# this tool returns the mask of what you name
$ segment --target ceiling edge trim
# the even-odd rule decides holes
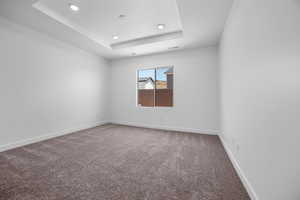
[[[137,46],[153,43],[158,42],[175,39],[182,38],[183,36],[183,32],[182,30],[178,30],[178,31],[171,32],[162,34],[149,36],[145,37],[122,42],[114,43],[110,45],[113,50],[125,48]]]

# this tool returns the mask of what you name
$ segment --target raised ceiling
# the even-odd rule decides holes
[[[116,43],[134,40],[138,38],[145,38],[152,36],[159,35],[163,33],[173,32],[182,30],[177,4],[175,0],[91,0],[87,1],[81,0],[40,0],[33,5],[33,6],[50,17],[70,27],[88,37],[94,41],[105,47],[110,48],[112,43]],[[80,10],[76,12],[70,10],[69,4],[72,4],[78,6]],[[157,28],[157,24],[166,24],[165,29],[161,30]],[[119,37],[118,41],[112,39],[115,35]]]
[[[130,56],[134,53],[140,55],[166,51],[212,45],[217,44],[222,33],[225,22],[233,0],[134,0],[24,0],[0,0],[0,15],[21,24],[25,25],[52,36],[70,43],[84,49],[92,51],[111,59]],[[78,13],[70,10],[69,4],[73,4],[79,7]],[[157,28],[157,24],[165,24],[165,28],[161,30]],[[119,38],[116,40],[112,37],[117,35]]]

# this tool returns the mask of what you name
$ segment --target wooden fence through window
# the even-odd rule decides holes
[[[163,107],[164,106],[168,107],[173,106],[173,89],[158,89],[154,90],[148,89],[141,89],[139,90],[138,91],[138,104],[142,106],[151,107],[155,106],[159,106]],[[154,102],[154,92],[156,92],[155,97],[156,98]]]

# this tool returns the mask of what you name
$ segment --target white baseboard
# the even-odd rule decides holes
[[[49,139],[64,135],[69,134],[74,132],[91,128],[109,123],[106,121],[100,121],[102,122],[91,123],[87,124],[74,128],[65,129],[60,131],[48,134],[43,135],[36,137],[18,141],[16,142],[3,145],[0,146],[0,152],[1,152],[19,147],[34,143]]]
[[[101,122],[92,123],[73,128],[65,129],[60,131],[48,134],[45,134],[40,136],[27,139],[18,141],[16,142],[3,145],[0,146],[0,152],[1,152],[19,147],[38,142],[56,137],[68,134],[74,132],[94,127],[102,125],[107,123],[111,123],[124,125],[140,127],[148,128],[159,129],[174,131],[188,132],[195,133],[213,135],[218,135],[219,131],[215,130],[208,130],[191,128],[175,127],[156,125],[151,125],[136,123],[127,122],[115,121],[103,121]]]
[[[202,134],[213,135],[218,135],[219,131],[218,130],[202,129],[191,128],[179,127],[168,126],[158,125],[152,125],[140,123],[131,122],[117,121],[112,120],[111,123],[116,124],[131,126],[147,128],[158,129],[166,130],[175,131],[185,132]]]
[[[219,137],[223,145],[226,152],[232,163],[240,178],[249,195],[251,199],[252,200],[259,200],[258,196],[257,195],[249,181],[242,170],[238,162],[235,158],[234,155],[227,144],[226,143],[222,135],[223,134],[219,134]]]
[[[48,134],[28,139],[19,141],[12,143],[0,146],[0,152],[19,147],[38,142],[49,139],[68,134],[78,131],[102,125],[109,123],[125,125],[132,126],[148,128],[168,130],[175,131],[188,132],[204,134],[212,135],[216,135],[220,132],[216,130],[207,130],[191,128],[175,127],[156,125],[150,125],[138,123],[115,121],[101,121],[103,122],[90,123],[79,127],[62,130],[55,133]],[[248,193],[250,196],[251,200],[259,200],[259,199],[253,188],[243,172],[241,168],[227,144],[221,134],[219,134],[219,137],[231,161],[241,180]]]

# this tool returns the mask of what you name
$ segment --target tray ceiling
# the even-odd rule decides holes
[[[135,55],[142,55],[168,51],[199,47],[203,47],[218,44],[229,12],[232,4],[233,0],[126,0],[17,0],[0,0],[0,16],[4,17],[18,24],[24,25],[50,36],[89,51],[96,53],[109,59],[113,59]],[[79,11],[75,12],[70,9],[70,4],[78,5]],[[165,29],[160,29],[156,28],[158,24],[165,24]],[[113,36],[118,36],[118,39],[113,39]]]
[[[52,0],[41,0],[32,5],[37,9],[56,20],[88,37],[94,41],[110,49],[112,43],[124,43],[124,42],[138,39],[142,40],[151,37],[165,33],[167,36],[168,32],[182,31],[181,21],[179,15],[176,0],[121,0],[91,0],[87,1]],[[80,9],[77,11],[73,11],[70,9],[70,5],[76,5]],[[161,30],[157,28],[157,24],[165,24],[165,28]],[[113,40],[113,36],[118,36],[117,40]]]

